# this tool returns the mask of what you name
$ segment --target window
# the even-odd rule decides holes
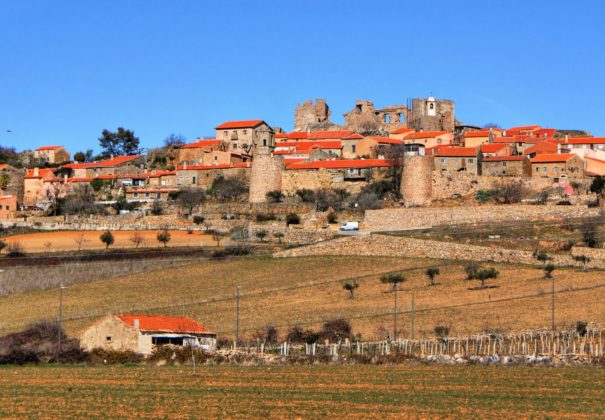
[[[214,158],[215,162],[216,161],[218,160],[218,156],[215,155]]]
[[[112,336],[106,336],[106,342],[108,343],[112,342]]]
[[[470,164],[474,163],[474,159],[470,158],[468,159],[468,163],[472,163]]]
[[[157,193],[156,197],[157,199],[161,199],[161,193]]]
[[[263,146],[267,146],[267,142],[266,139],[263,139]]]
[[[145,197],[146,195],[147,199],[150,195],[150,193],[145,193]]]
[[[556,174],[558,171],[558,167],[554,167],[553,170]]]
[[[135,199],[136,198],[138,197],[138,193],[134,193],[133,195]]]
[[[536,167],[536,172],[539,172],[540,168],[538,167]]]
[[[506,162],[504,162],[506,161],[502,162],[502,166],[506,167]]]
[[[243,132],[244,136],[245,135],[247,134],[247,130],[244,129]]]
[[[444,164],[445,162],[446,164],[446,159],[445,158],[441,158],[440,161],[440,163]]]
[[[224,136],[225,138],[228,137],[228,131],[224,131]]]
[[[547,172],[547,167],[544,167],[543,170],[545,172]]]
[[[196,184],[196,178],[194,175],[192,178],[192,184]]]
[[[356,151],[356,145],[352,145],[351,147],[352,153],[355,153]]]
[[[429,109],[433,110],[434,108],[434,103],[430,103],[429,105]]]

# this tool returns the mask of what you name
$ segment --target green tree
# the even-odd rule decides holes
[[[167,243],[171,240],[171,235],[168,231],[168,230],[165,229],[160,232],[158,232],[157,236],[157,240],[165,245],[163,246],[166,247],[167,247]]]
[[[485,282],[486,280],[491,279],[495,279],[498,277],[499,273],[495,268],[490,268],[486,269],[482,269],[478,271],[475,273],[474,278],[480,281],[482,283],[481,284],[480,288],[484,288],[486,287]]]
[[[99,139],[99,144],[103,151],[102,153],[103,157],[127,155],[135,155],[141,153],[141,149],[139,147],[139,138],[134,135],[134,131],[125,129],[121,127],[118,127],[117,131],[113,132],[106,129],[102,131],[102,135]]]
[[[75,153],[74,156],[74,160],[80,163],[89,162],[91,162],[93,158],[93,150],[88,148],[85,152],[81,151]]]
[[[359,286],[359,284],[355,281],[351,282],[347,282],[343,285],[343,289],[347,290],[349,293],[349,299],[353,299],[354,297],[354,292]]]
[[[591,260],[590,258],[584,255],[573,255],[572,258],[573,260],[582,264],[582,269],[585,270],[586,270],[586,266]]]
[[[547,278],[552,278],[552,272],[557,268],[552,264],[550,263],[544,266],[544,277]]]
[[[426,271],[425,273],[429,279],[431,287],[432,286],[434,286],[436,284],[434,280],[436,276],[440,274],[440,272],[439,268],[435,267],[429,267]]]
[[[260,230],[256,232],[255,235],[261,242],[263,242],[265,237],[267,236],[267,232],[263,230]]]
[[[108,230],[106,231],[100,235],[100,238],[101,242],[105,244],[108,250],[109,246],[113,244],[115,240],[114,236],[111,232],[111,231]]]
[[[545,251],[541,250],[535,250],[533,254],[532,254],[535,259],[543,263],[544,264],[546,264],[546,262],[552,259]]]
[[[605,191],[605,177],[603,176],[598,176],[593,179],[593,180],[590,186],[590,192],[595,193],[597,196],[597,201],[599,202],[602,196]]]
[[[391,284],[392,288],[393,291],[397,290],[399,284],[405,282],[406,278],[403,274],[399,273],[390,273],[384,275],[380,277],[380,281],[383,283],[387,284]]]
[[[274,191],[269,191],[266,195],[270,203],[279,203],[283,201],[284,196],[282,192],[278,190],[272,190]]]

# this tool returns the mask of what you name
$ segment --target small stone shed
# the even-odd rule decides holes
[[[80,344],[83,349],[88,350],[99,348],[123,351],[128,350],[145,355],[150,355],[157,346],[165,345],[192,346],[211,351],[216,350],[216,334],[206,329],[203,325],[192,319],[185,317],[171,317],[148,315],[131,315],[114,314],[103,317],[81,333]]]

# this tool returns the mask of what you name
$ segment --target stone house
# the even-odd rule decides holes
[[[176,170],[174,171],[156,171],[149,173],[148,184],[151,187],[176,187]]]
[[[482,166],[482,175],[489,176],[504,176],[527,177],[531,177],[531,164],[527,156],[516,155],[518,156],[502,156],[484,157],[481,162]]]
[[[339,158],[342,157],[343,144],[338,140],[319,140],[315,141],[290,141],[276,142],[276,146],[274,150],[274,155],[280,155],[285,157],[303,159],[309,159],[314,153],[319,152],[323,156],[335,158]]]
[[[540,141],[529,147],[525,148],[522,154],[528,156],[532,158],[539,154],[557,154],[560,150],[560,145],[556,143],[547,141]]]
[[[251,167],[250,163],[246,162],[245,163],[222,165],[185,165],[177,167],[175,178],[177,188],[202,188],[206,189],[210,187],[215,179],[221,176],[227,178],[236,177],[248,180],[250,176],[249,172]]]
[[[126,198],[128,201],[151,202],[158,200],[163,201],[167,201],[169,198],[169,194],[174,191],[178,191],[175,189],[169,189],[147,188],[142,189],[130,189],[125,192]]]
[[[420,132],[412,133],[408,135],[404,138],[405,143],[414,143],[423,145],[426,148],[435,147],[433,146],[452,144],[454,140],[454,133],[446,131],[429,131],[427,132]]]
[[[34,153],[34,157],[42,160],[47,163],[54,164],[66,162],[70,161],[70,155],[68,151],[62,146],[43,146],[35,149]]]
[[[228,149],[237,153],[252,154],[255,145],[270,146],[274,146],[275,142],[274,133],[273,129],[263,120],[243,120],[241,121],[229,121],[221,124],[215,127],[216,134],[216,138],[229,144]]]
[[[383,149],[386,148],[401,146],[404,144],[404,141],[399,139],[374,136],[367,136],[357,144],[356,153],[358,157],[363,156],[374,158],[383,159],[385,158]]]
[[[506,156],[511,156],[513,153],[513,149],[509,144],[491,143],[483,144],[480,147],[483,157]]]
[[[6,196],[0,196],[0,220],[11,220],[17,210],[17,197],[13,195]]]
[[[116,175],[137,174],[143,172],[145,167],[145,160],[144,156],[138,155],[132,155],[130,156],[119,156],[97,162],[83,163],[73,163],[62,166],[62,169],[68,170],[70,177],[81,178],[93,178],[102,175]]]
[[[463,172],[475,175],[481,175],[482,166],[481,165],[482,155],[479,148],[450,147],[448,148],[440,148],[436,150],[434,160],[435,171],[440,172]]]
[[[492,143],[494,138],[501,137],[502,135],[502,130],[496,129],[488,129],[484,130],[480,130],[468,131],[465,133],[462,141],[465,147],[477,147],[488,143]]]
[[[54,182],[56,179],[55,170],[51,168],[35,168],[28,170],[24,178],[24,191],[23,206],[35,206],[38,200],[46,195],[45,190],[45,180],[48,182]]]
[[[199,164],[203,162],[205,154],[215,151],[225,151],[229,148],[229,143],[225,141],[214,139],[202,139],[179,147],[176,152],[176,163],[179,164],[186,162],[190,164]]]
[[[584,160],[576,154],[568,153],[563,154],[540,154],[531,159],[532,171],[532,177],[550,178],[555,182],[559,182],[560,179],[571,178],[584,178]]]
[[[145,315],[113,315],[105,316],[83,331],[80,337],[80,346],[85,350],[89,351],[96,348],[119,351],[130,351],[149,356],[155,348],[163,345],[192,346],[211,351],[215,351],[217,334],[208,330],[201,324],[190,318],[184,317],[172,317]]]
[[[568,138],[563,142],[566,149],[573,153],[583,156],[592,151],[605,152],[605,137],[571,137],[573,138]]]

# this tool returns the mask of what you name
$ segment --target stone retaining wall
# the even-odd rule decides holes
[[[529,251],[507,249],[429,240],[374,234],[375,235],[348,237],[318,243],[313,245],[281,251],[274,254],[274,257],[292,257],[330,255],[381,256],[404,257],[420,257],[440,259],[448,259],[474,261],[489,261],[501,263],[530,264],[536,264],[537,262]],[[552,263],[558,266],[573,266],[578,264],[569,256],[554,255]],[[593,260],[588,266],[601,268],[605,267],[605,260]]]
[[[373,210],[366,211],[364,219],[364,229],[372,231],[393,231],[436,226],[441,225],[447,225],[520,221],[542,221],[540,220],[599,216],[602,210],[598,208],[588,208],[584,206],[550,206],[528,205],[502,205],[498,206],[489,205],[485,206],[437,208],[400,208]]]

